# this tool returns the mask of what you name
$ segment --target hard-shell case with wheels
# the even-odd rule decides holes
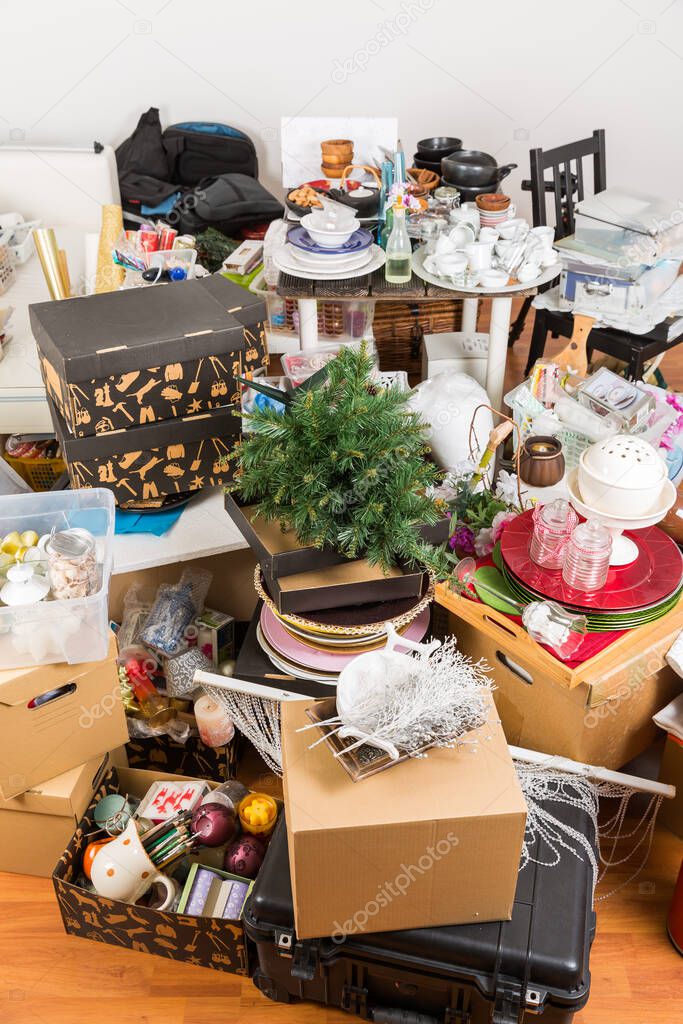
[[[326,939],[298,941],[294,929],[285,818],[277,827],[244,916],[245,931],[257,948],[258,964],[253,981],[268,999],[283,1002],[306,1000],[337,1007],[379,1024],[530,1024],[568,1024],[587,1001],[590,986],[589,953],[596,923],[592,905],[592,869],[587,860],[562,849],[554,867],[529,863],[520,873],[511,921],[356,935],[337,941]],[[589,817],[577,808],[554,804],[547,809],[584,834],[594,833]],[[556,857],[542,839],[533,851],[534,858],[552,863]]]

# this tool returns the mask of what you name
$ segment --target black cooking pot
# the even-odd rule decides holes
[[[379,188],[364,184],[363,187],[370,189],[371,195],[356,197],[356,189],[349,192],[336,188],[331,189],[328,193],[329,197],[334,200],[355,210],[360,217],[371,217],[378,213],[380,193]]]
[[[418,141],[417,146],[417,153],[422,159],[436,163],[444,157],[449,155],[455,151],[462,149],[462,140],[454,137],[433,137]]]
[[[495,157],[481,151],[469,150],[461,150],[441,159],[441,173],[448,184],[467,188],[487,186],[495,186],[513,170],[519,165],[515,164],[498,166]]]
[[[422,169],[425,169],[433,171],[441,176],[441,164],[440,160],[434,161],[428,160],[423,158],[420,153],[416,152],[413,158],[413,162],[412,166]]]

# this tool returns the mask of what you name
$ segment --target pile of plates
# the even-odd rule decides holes
[[[289,231],[286,244],[277,249],[273,258],[278,269],[291,275],[308,279],[340,279],[361,276],[372,272],[383,265],[385,258],[384,251],[372,241],[372,233],[358,226],[356,215],[343,206],[338,208],[344,212],[330,214],[328,208],[323,212],[317,211],[304,217],[299,225]]]
[[[524,604],[541,599],[551,599],[569,609],[586,615],[590,632],[620,631],[653,622],[673,608],[680,597],[683,574],[683,556],[674,541],[655,526],[628,533],[639,550],[636,559],[628,565],[610,567],[606,584],[600,591],[588,594],[570,587],[563,581],[561,572],[548,570],[534,563],[529,556],[529,546],[533,529],[532,511],[527,511],[507,525],[501,541],[501,554],[505,579],[518,600]]]
[[[428,586],[421,598],[325,610],[306,618],[278,613],[262,581],[258,590],[264,601],[257,630],[258,642],[275,667],[284,673],[301,679],[335,685],[342,669],[359,654],[382,647],[386,643],[387,623],[391,622],[399,633],[414,641],[421,641],[429,628],[429,604],[433,593]]]

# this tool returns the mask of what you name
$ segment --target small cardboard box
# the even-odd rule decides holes
[[[676,796],[672,799],[664,799],[659,814],[659,822],[675,834],[683,839],[683,741],[668,733],[665,745],[658,780],[676,787]]]
[[[248,945],[242,921],[229,921],[156,910],[145,906],[137,906],[101,897],[77,884],[87,834],[94,831],[93,811],[98,799],[109,793],[122,793],[141,798],[153,782],[160,779],[178,779],[182,777],[159,772],[119,768],[111,771],[103,781],[53,872],[53,882],[65,929],[70,934],[185,962],[245,976],[250,975]]]
[[[231,405],[184,418],[179,418],[83,438],[70,438],[65,423],[53,403],[49,401],[51,414],[73,488],[108,487],[113,491],[117,504],[123,506],[127,503],[154,500],[228,482],[232,479],[235,461],[227,461],[239,436],[240,419]]]
[[[73,665],[64,664],[0,671],[0,795],[8,800],[126,742],[128,734],[116,668],[116,646],[112,636],[107,660]]]
[[[73,834],[108,766],[108,756],[93,758],[86,763],[45,782],[10,800],[0,800],[0,870],[43,877],[50,877],[55,865]]]
[[[627,632],[598,654],[572,669],[533,642],[521,625],[486,605],[458,596],[442,585],[436,587],[436,601],[450,613],[448,631],[457,637],[459,649],[475,661],[482,659],[492,668],[495,703],[510,744],[616,770],[646,749],[658,731],[651,717],[683,690],[683,682],[665,662],[665,655],[683,627],[683,603],[652,624]]]
[[[38,347],[43,378],[49,396],[57,407],[69,436],[84,437],[196,414],[240,402],[240,389],[234,377],[247,375],[268,362],[263,323],[266,314],[264,301],[217,274],[207,278],[152,288],[126,290],[29,306],[31,326]]]
[[[526,806],[509,752],[492,703],[490,721],[479,730],[480,741],[474,754],[471,748],[430,750],[425,758],[408,760],[354,784],[324,743],[310,748],[317,733],[296,731],[309,723],[305,710],[310,701],[291,701],[282,704],[282,734],[285,801],[296,932],[299,939],[511,919],[526,817]]]

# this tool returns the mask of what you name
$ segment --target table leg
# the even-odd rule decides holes
[[[299,325],[299,331],[301,347],[303,351],[315,348],[318,344],[318,317],[317,300],[309,298],[298,298]]]
[[[476,331],[478,304],[478,298],[467,298],[463,300],[462,331],[466,336],[473,335]]]
[[[507,296],[501,296],[493,299],[491,305],[488,357],[486,377],[486,390],[492,407],[501,411],[508,346],[507,345],[510,326],[512,303],[512,298]]]

